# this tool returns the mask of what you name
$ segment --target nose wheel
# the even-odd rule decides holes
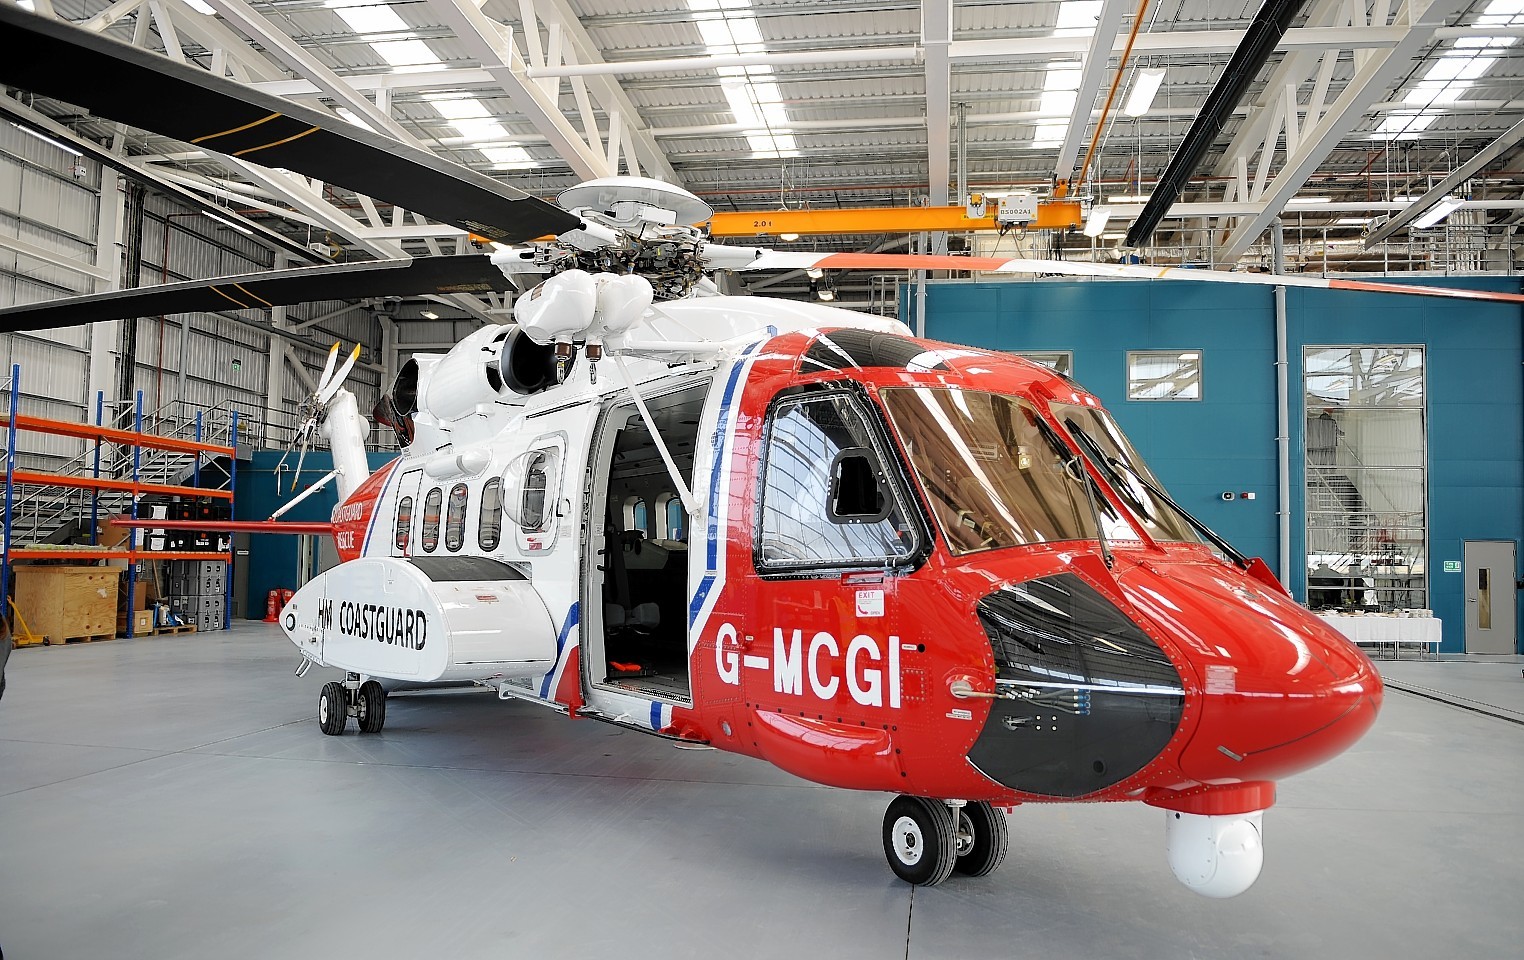
[[[318,721],[323,734],[331,736],[343,735],[350,715],[355,717],[361,733],[379,733],[384,726],[386,711],[386,692],[376,680],[360,681],[358,675],[351,675],[343,682],[334,681],[324,684],[320,692],[318,710]]]
[[[1005,815],[987,802],[963,803],[900,795],[891,802],[884,817],[883,838],[886,857],[893,872],[901,879],[914,885],[931,886],[941,883],[955,871],[970,876],[984,876],[997,868],[1004,859],[1010,843]]]

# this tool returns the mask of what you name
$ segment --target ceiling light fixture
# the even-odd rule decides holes
[[[799,239],[800,235],[796,233],[780,233],[778,236],[781,241],[790,242],[796,241]]]
[[[60,141],[22,124],[14,123],[15,127],[22,132],[62,150],[74,156],[79,157],[83,155],[80,151]]]
[[[1413,220],[1411,226],[1415,229],[1424,229],[1432,226],[1444,219],[1461,206],[1463,200],[1450,194],[1438,201],[1435,205]]]
[[[1140,69],[1135,76],[1132,91],[1123,109],[1124,114],[1131,117],[1140,117],[1148,111],[1162,84],[1165,74],[1165,68]]]
[[[822,268],[816,267],[811,267],[806,270],[807,276],[811,279],[819,279],[823,276],[823,272]]]
[[[421,311],[420,315],[424,318],[430,320],[439,320],[439,313],[426,309]]]
[[[1111,207],[1103,205],[1097,205],[1092,208],[1083,230],[1084,235],[1094,238],[1102,234],[1111,215]]]
[[[253,235],[251,230],[239,224],[207,211],[203,211],[203,214],[214,221],[247,235]]]

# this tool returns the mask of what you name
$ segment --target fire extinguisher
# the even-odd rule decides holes
[[[270,590],[267,596],[266,613],[263,622],[268,623],[276,623],[281,605],[281,590],[277,588]]]

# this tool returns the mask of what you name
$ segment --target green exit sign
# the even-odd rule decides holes
[[[1462,566],[1461,561],[1455,560],[1447,560],[1443,562],[1443,572],[1448,573],[1458,573],[1462,572]]]

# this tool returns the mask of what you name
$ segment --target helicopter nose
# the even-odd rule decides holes
[[[1323,763],[1353,745],[1374,723],[1384,694],[1380,677],[1367,656],[1332,628],[1274,588],[1225,568],[1193,565],[1171,569],[1167,581],[1128,591],[1151,617],[1170,626],[1200,685],[1199,722],[1179,758],[1181,772],[1195,781],[1276,780]]]

